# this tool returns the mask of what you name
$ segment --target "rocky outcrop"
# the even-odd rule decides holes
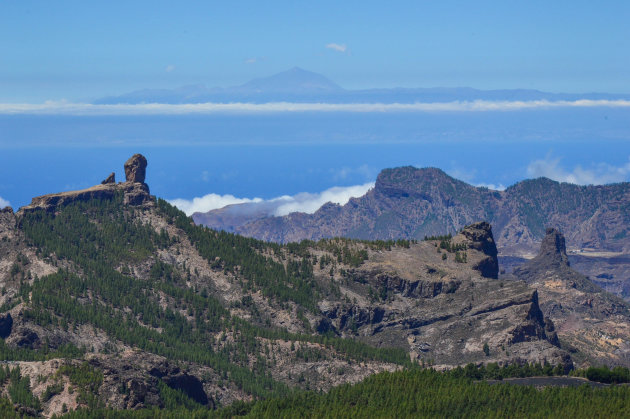
[[[102,390],[103,398],[108,401],[108,405],[121,409],[136,409],[151,406],[164,407],[164,402],[161,398],[159,387],[161,381],[172,389],[179,390],[198,403],[211,408],[215,407],[214,400],[206,394],[202,382],[197,376],[181,370],[180,368],[161,357],[150,354],[128,354],[122,357],[102,355],[90,359],[90,364],[94,367],[102,370],[106,378]]]
[[[151,205],[154,200],[151,196],[148,185],[144,183],[147,163],[146,158],[140,154],[136,154],[129,159],[125,164],[125,170],[127,177],[127,182],[119,183],[115,183],[115,177],[114,173],[110,174],[102,183],[86,189],[45,195],[33,198],[31,204],[20,208],[19,212],[23,213],[39,209],[53,212],[63,206],[76,202],[81,201],[85,202],[96,199],[101,200],[112,200],[117,194],[122,193],[124,204],[137,206],[142,205]]]
[[[536,259],[536,263],[550,266],[554,265],[563,266],[570,266],[566,250],[566,243],[564,235],[554,228],[547,228],[545,236],[542,240],[539,253]]]
[[[492,232],[491,226],[488,222],[482,221],[466,226],[453,241],[454,244],[465,244],[468,248],[477,250],[485,256],[475,263],[473,268],[481,273],[484,277],[497,279],[499,271],[498,258],[498,253]]]
[[[115,174],[113,171],[106,179],[101,182],[101,184],[108,184],[115,183]]]
[[[126,182],[139,183],[144,183],[146,174],[147,161],[145,157],[141,154],[135,154],[125,162],[124,167],[126,179]]]
[[[630,200],[630,183],[626,182],[608,185],[582,186],[556,182],[545,178],[522,181],[500,192],[470,185],[453,178],[436,168],[399,167],[384,170],[378,175],[374,189],[342,206],[326,204],[313,214],[295,213],[276,218],[270,210],[265,214],[253,210],[252,204],[235,205],[192,216],[196,223],[268,241],[283,242],[296,242],[306,239],[316,240],[329,237],[346,237],[362,239],[421,239],[427,236],[454,234],[465,226],[479,220],[486,220],[493,225],[494,238],[502,256],[527,256],[536,252],[549,224],[563,230],[572,249],[582,249],[586,255],[592,249],[630,254],[630,215],[626,209]],[[626,271],[617,271],[614,278],[605,278],[607,288],[630,298],[630,281]],[[593,276],[609,273],[613,261],[593,271]]]
[[[314,322],[315,328],[322,333],[333,332],[343,337],[352,337],[376,346],[400,345],[406,340],[412,359],[433,361],[444,366],[452,366],[470,362],[513,362],[516,358],[530,362],[564,363],[570,369],[570,357],[559,346],[552,322],[545,318],[539,305],[537,292],[521,281],[503,282],[496,280],[498,270],[496,246],[493,239],[491,226],[485,222],[477,222],[466,227],[442,249],[440,239],[411,243],[408,248],[398,248],[394,251],[373,251],[366,262],[343,273],[345,283],[339,290],[349,298],[337,299],[326,299],[318,305],[324,317]],[[492,356],[488,357],[483,351],[484,343],[490,347]]]
[[[542,314],[551,320],[556,327],[552,339],[556,333],[559,340],[581,352],[586,359],[584,362],[595,364],[604,362],[630,365],[630,330],[627,325],[630,324],[630,305],[619,298],[606,292],[596,285],[588,278],[570,267],[566,252],[565,238],[561,232],[554,228],[548,228],[537,256],[513,271],[513,278],[525,281],[538,290]]]
[[[13,208],[9,206],[3,207],[5,208],[0,209],[0,213],[8,213],[13,214]]]

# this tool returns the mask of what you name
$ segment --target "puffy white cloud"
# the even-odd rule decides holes
[[[364,195],[368,190],[374,186],[373,182],[360,185],[341,187],[333,187],[319,193],[302,192],[292,196],[286,195],[267,200],[263,200],[259,198],[237,198],[232,195],[224,195],[210,194],[190,200],[176,199],[168,201],[189,215],[198,212],[204,213],[216,209],[222,208],[228,205],[241,204],[241,210],[250,213],[261,212],[268,215],[282,216],[294,212],[314,213],[325,203],[330,202],[342,205],[346,204],[350,198]]]
[[[0,209],[6,207],[6,206],[10,206],[10,202],[9,201],[4,199],[1,196],[0,199]]]
[[[227,113],[333,112],[461,112],[515,111],[527,109],[536,109],[570,107],[630,107],[630,100],[597,100],[551,101],[544,100],[528,101],[491,101],[479,100],[470,102],[418,103],[296,103],[289,102],[251,103],[206,103],[184,104],[165,104],[159,103],[98,105],[82,103],[73,103],[62,101],[48,101],[42,104],[22,104],[4,103],[0,104],[0,114],[103,115],[171,115]]]
[[[292,212],[298,212],[313,213],[323,205],[328,202],[344,205],[348,202],[350,198],[362,196],[370,189],[374,187],[374,183],[366,183],[366,184],[344,187],[333,187],[322,192],[318,193],[300,193],[291,197],[275,209],[274,214],[279,216],[286,215]]]
[[[536,160],[530,163],[527,168],[527,173],[529,177],[546,177],[557,181],[583,185],[595,184],[594,185],[627,181],[630,176],[630,161],[624,165],[620,166],[615,166],[605,163],[594,164],[589,168],[584,168],[580,165],[576,166],[570,171],[560,166],[561,158],[553,158],[549,155],[544,159]]]
[[[338,52],[345,53],[347,50],[347,46],[344,44],[330,43],[325,46],[327,49],[331,49]]]
[[[224,207],[228,205],[244,203],[255,203],[264,201],[260,198],[255,198],[251,199],[247,198],[238,198],[232,195],[220,195],[212,193],[201,197],[196,197],[191,200],[180,199],[176,199],[169,201],[172,204],[189,215],[195,212],[206,212],[210,210]]]

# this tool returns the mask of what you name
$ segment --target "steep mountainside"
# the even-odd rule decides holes
[[[16,214],[9,208],[0,213],[0,356],[12,372],[0,371],[0,384],[25,413],[49,415],[81,406],[132,409],[148,406],[225,405],[235,400],[285,395],[293,388],[328,389],[340,383],[356,382],[375,372],[397,370],[415,362],[446,367],[475,362],[530,362],[559,364],[568,369],[573,364],[568,353],[559,347],[553,324],[542,315],[536,291],[521,281],[498,281],[497,253],[489,223],[472,224],[455,237],[445,236],[425,241],[369,242],[338,239],[281,246],[193,225],[192,220],[163,200],[152,198],[144,181],[145,159],[138,154],[125,163],[126,181],[118,184],[111,175],[104,184],[86,190],[38,197]]]
[[[538,290],[541,308],[545,316],[553,321],[557,328],[558,336],[562,341],[578,350],[587,358],[578,360],[590,363],[610,363],[630,365],[630,305],[614,295],[605,292],[586,277],[571,268],[567,255],[564,236],[557,229],[547,229],[545,237],[542,242],[539,255],[513,271],[513,277],[523,280]]]
[[[608,258],[618,258],[630,253],[630,182],[598,186],[580,186],[542,178],[520,182],[503,191],[495,191],[471,185],[453,178],[436,168],[418,169],[411,166],[384,170],[379,174],[374,188],[361,197],[352,199],[344,206],[326,204],[313,214],[293,213],[283,217],[265,216],[259,213],[242,214],[239,204],[202,214],[192,214],[196,223],[268,241],[287,242],[328,237],[346,237],[364,239],[419,239],[436,234],[455,233],[468,224],[484,219],[492,224],[500,253],[504,256],[529,257],[535,253],[547,227],[552,226],[563,231],[574,252],[596,263],[583,263],[586,273],[599,280],[602,285],[621,296],[630,297],[630,269]]]
[[[581,186],[557,182],[544,178],[522,181],[503,191],[495,191],[482,187],[476,187],[453,178],[436,168],[417,169],[410,166],[383,170],[378,176],[374,188],[361,197],[352,199],[344,206],[328,204],[313,214],[293,213],[283,217],[269,217],[251,221],[230,219],[232,231],[267,241],[286,242],[337,236],[365,239],[417,239],[446,232],[455,233],[468,224],[482,219],[492,223],[500,250],[534,251],[544,235],[546,226],[552,225],[563,230],[574,248],[630,252],[630,233],[627,226],[630,221],[630,182],[599,186]],[[221,219],[213,217],[214,211],[205,214],[195,213],[192,218],[198,223],[215,228],[222,228]],[[225,208],[219,212],[224,218],[229,212]],[[234,213],[239,206],[234,204]]]

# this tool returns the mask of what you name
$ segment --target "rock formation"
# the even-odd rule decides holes
[[[469,248],[477,250],[483,253],[486,257],[477,262],[472,268],[478,270],[484,277],[497,279],[499,270],[498,261],[498,253],[492,232],[492,228],[488,222],[482,221],[467,226],[461,231],[460,235],[455,237],[454,244],[465,243]]]
[[[123,203],[127,205],[151,205],[153,201],[149,189],[148,185],[144,183],[145,179],[147,162],[146,158],[140,154],[135,154],[124,165],[127,182],[121,183],[115,183],[115,176],[113,172],[100,184],[86,189],[46,195],[33,198],[31,204],[20,208],[19,212],[23,213],[38,209],[44,209],[47,211],[53,211],[62,206],[78,201],[88,201],[94,199],[113,199],[119,191],[123,193]]]
[[[125,162],[124,167],[126,178],[126,182],[139,183],[144,183],[146,174],[147,161],[145,157],[141,154],[135,154]]]
[[[115,183],[115,174],[113,171],[106,179],[101,182],[101,184],[108,184]]]
[[[423,241],[389,252],[373,252],[361,266],[346,270],[341,288],[342,294],[357,296],[354,300],[325,299],[318,305],[325,317],[316,323],[317,330],[355,337],[373,345],[386,345],[392,342],[407,342],[413,359],[431,360],[443,366],[472,362],[507,362],[512,357],[538,362],[563,363],[569,368],[571,364],[569,355],[559,347],[553,324],[544,317],[539,306],[537,292],[521,281],[503,282],[496,280],[498,271],[497,252],[490,225],[486,222],[478,222],[464,228],[461,233],[452,238],[450,249],[440,249],[440,240]],[[483,354],[484,343],[491,348],[489,357]]]
[[[630,214],[627,209],[630,198],[630,182],[602,185],[582,186],[557,182],[544,178],[521,181],[501,192],[474,186],[453,178],[437,168],[400,167],[381,171],[376,180],[375,187],[362,196],[350,199],[346,205],[324,205],[313,214],[293,213],[281,217],[273,216],[273,211],[262,212],[254,210],[264,207],[250,203],[234,205],[204,213],[196,213],[192,216],[195,223],[267,241],[285,242],[298,242],[304,239],[316,240],[329,237],[344,237],[373,240],[421,239],[425,237],[457,232],[467,225],[479,220],[485,220],[492,224],[496,244],[502,258],[512,257],[515,263],[503,264],[508,272],[523,258],[536,253],[548,225],[552,225],[562,230],[571,246],[570,256],[574,266],[581,257],[580,269],[597,280],[598,285],[630,301]],[[614,252],[606,255],[599,251]]]
[[[630,366],[630,305],[619,298],[606,292],[596,285],[588,278],[570,267],[566,251],[565,238],[561,232],[554,228],[548,228],[537,256],[521,266],[514,269],[513,278],[525,281],[538,290],[543,315],[551,319],[556,326],[559,339],[569,346],[575,348],[585,354],[589,363],[618,363]]]

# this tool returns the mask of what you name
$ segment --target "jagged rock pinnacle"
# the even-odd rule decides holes
[[[115,174],[113,171],[106,179],[101,182],[101,184],[106,184],[115,183]]]
[[[566,251],[565,237],[560,231],[554,228],[546,228],[546,234],[542,241],[539,253],[536,259],[543,260],[548,263],[564,265],[568,266],[570,265]]]
[[[134,154],[130,159],[125,162],[124,167],[127,182],[136,183],[144,183],[146,174],[147,160],[143,155],[139,154]]]
[[[23,213],[39,209],[44,209],[48,211],[54,211],[61,207],[76,201],[86,201],[92,199],[111,199],[115,196],[117,192],[123,191],[123,204],[136,206],[145,205],[152,205],[154,198],[150,194],[149,188],[145,181],[147,160],[142,154],[134,154],[124,165],[126,177],[126,182],[120,183],[115,183],[115,174],[111,173],[102,183],[86,189],[75,191],[70,191],[45,195],[33,198],[31,204],[20,208],[19,213]]]

